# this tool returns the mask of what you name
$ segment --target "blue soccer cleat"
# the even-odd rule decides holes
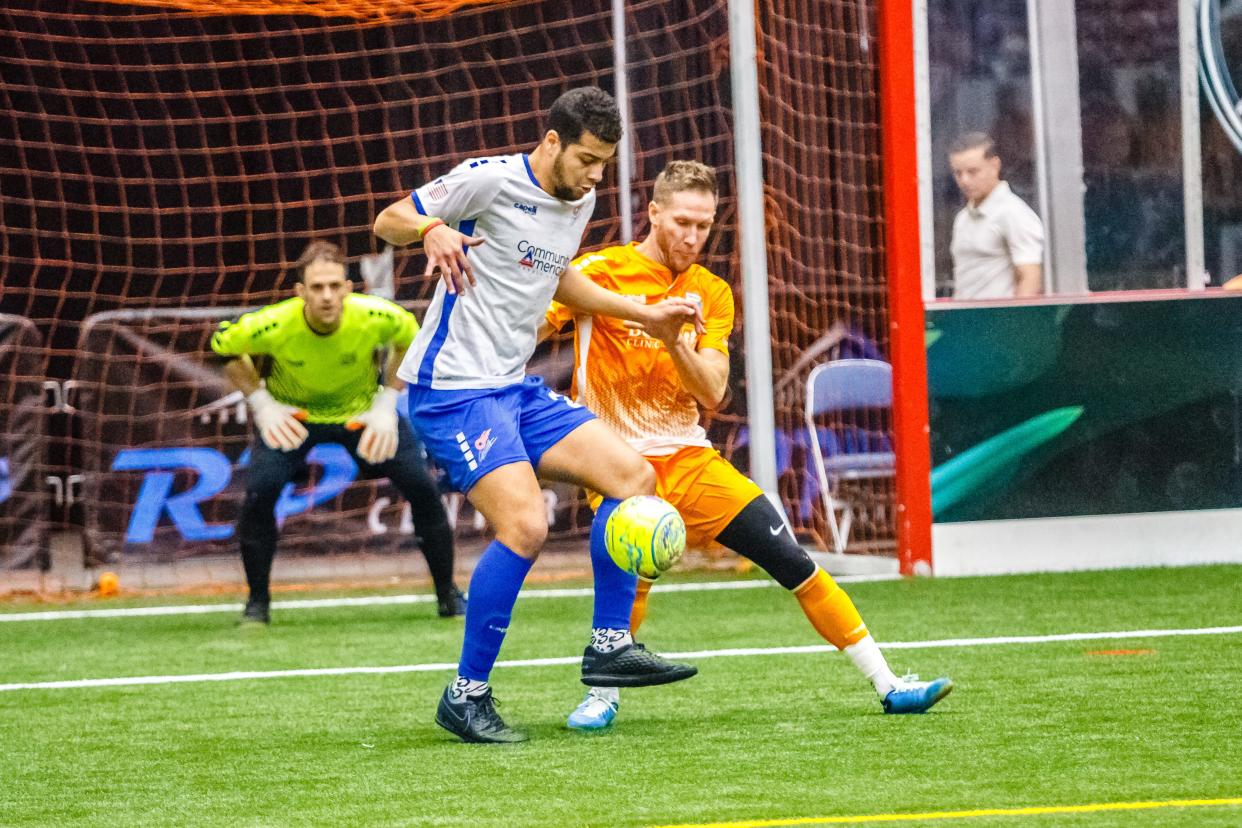
[[[911,680],[903,679],[901,684],[886,695],[882,702],[885,713],[898,714],[924,713],[950,693],[954,686],[951,679],[943,677],[927,682],[918,681],[916,676]]]
[[[583,730],[600,730],[609,726],[615,718],[618,710],[619,700],[607,697],[596,689],[591,689],[587,694],[583,701],[568,717],[567,726],[572,729]]]

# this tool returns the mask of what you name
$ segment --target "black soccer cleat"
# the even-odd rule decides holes
[[[464,616],[466,612],[467,600],[465,595],[454,585],[446,592],[439,595],[437,599],[439,617],[446,618]]]
[[[247,602],[238,623],[244,625],[260,624],[265,625],[270,624],[270,600],[250,597]]]
[[[473,697],[467,696],[460,704],[450,701],[450,688],[445,689],[437,709],[436,723],[468,743],[514,743],[526,741],[528,737],[525,733],[511,728],[502,720],[495,708],[496,702],[489,687],[483,694]]]
[[[671,662],[648,650],[640,643],[634,643],[609,653],[601,653],[591,646],[587,646],[583,656],[581,681],[587,686],[598,687],[637,687],[667,684],[687,679],[697,674],[697,667]]]

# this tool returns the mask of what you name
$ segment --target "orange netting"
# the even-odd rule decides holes
[[[311,237],[326,236],[345,246],[355,271],[385,267],[370,227],[379,208],[471,154],[520,151],[538,142],[547,105],[564,90],[591,82],[612,88],[612,21],[609,1],[498,3],[189,3],[166,5],[14,0],[0,11],[0,190],[5,231],[0,249],[0,311],[13,319],[0,339],[0,535],[45,550],[48,529],[83,527],[96,557],[177,558],[235,551],[230,527],[239,498],[248,428],[204,347],[204,334],[221,314],[283,298],[292,287],[286,269]],[[837,351],[883,352],[886,347],[883,282],[873,21],[851,0],[760,3],[765,162],[769,187],[771,294],[784,496],[798,527],[819,530],[798,417],[808,354],[833,336]],[[637,217],[658,171],[672,158],[696,158],[718,166],[723,184],[719,224],[704,264],[737,285],[727,4],[633,0],[626,11]],[[412,540],[387,484],[355,484],[333,493],[323,482],[337,467],[326,461],[307,472],[320,488],[291,490],[281,552],[391,551]],[[744,363],[737,335],[731,407],[712,423],[712,436],[744,466]],[[394,265],[397,300],[418,309],[430,295],[417,252],[398,251]],[[553,489],[548,499],[556,537],[578,537],[587,512],[573,490]],[[619,239],[616,181],[603,185],[587,247]],[[569,370],[565,348],[538,352],[532,370],[567,386]],[[467,505],[456,517],[462,538],[480,532]],[[158,467],[170,448],[202,466]],[[47,478],[58,478],[68,505],[57,509]],[[890,530],[877,517],[871,541],[882,541]],[[30,565],[28,556],[0,560],[0,565]],[[67,404],[52,407],[62,382]]]
[[[498,7],[516,4],[525,0],[372,0],[368,2],[361,0],[274,0],[265,3],[258,0],[133,0],[127,3],[104,0],[118,5],[151,7],[165,9],[180,9],[197,15],[218,16],[245,15],[307,15],[322,18],[341,18],[380,23],[409,18],[436,19],[470,7]]]
[[[793,522],[823,541],[825,533],[817,480],[812,470],[803,412],[804,386],[811,366],[824,359],[849,356],[888,359],[887,277],[885,267],[875,5],[870,3],[770,0],[760,5],[760,76],[770,280],[769,294],[781,493]],[[890,480],[855,483],[846,494],[853,504],[852,548],[889,552],[895,545],[894,487]],[[821,442],[826,453],[891,449],[890,422],[875,415],[822,423]]]

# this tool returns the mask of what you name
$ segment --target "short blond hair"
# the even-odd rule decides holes
[[[654,185],[652,200],[664,205],[673,194],[689,190],[696,190],[709,193],[714,197],[718,197],[718,192],[716,172],[714,168],[700,162],[687,160],[676,160],[669,163],[657,177]]]

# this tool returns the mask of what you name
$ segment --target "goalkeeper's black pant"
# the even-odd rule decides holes
[[[272,449],[256,436],[247,470],[246,494],[237,526],[244,566],[251,597],[263,601],[269,600],[270,575],[278,537],[275,508],[282,491],[304,468],[306,454],[319,443],[339,443],[356,459],[362,477],[387,477],[410,505],[412,520],[439,597],[451,593],[453,586],[454,551],[452,533],[437,485],[427,469],[421,444],[404,419],[398,419],[398,450],[393,458],[383,463],[372,465],[358,458],[357,447],[363,431],[350,431],[342,424],[305,424],[308,436],[301,446],[291,452]]]

